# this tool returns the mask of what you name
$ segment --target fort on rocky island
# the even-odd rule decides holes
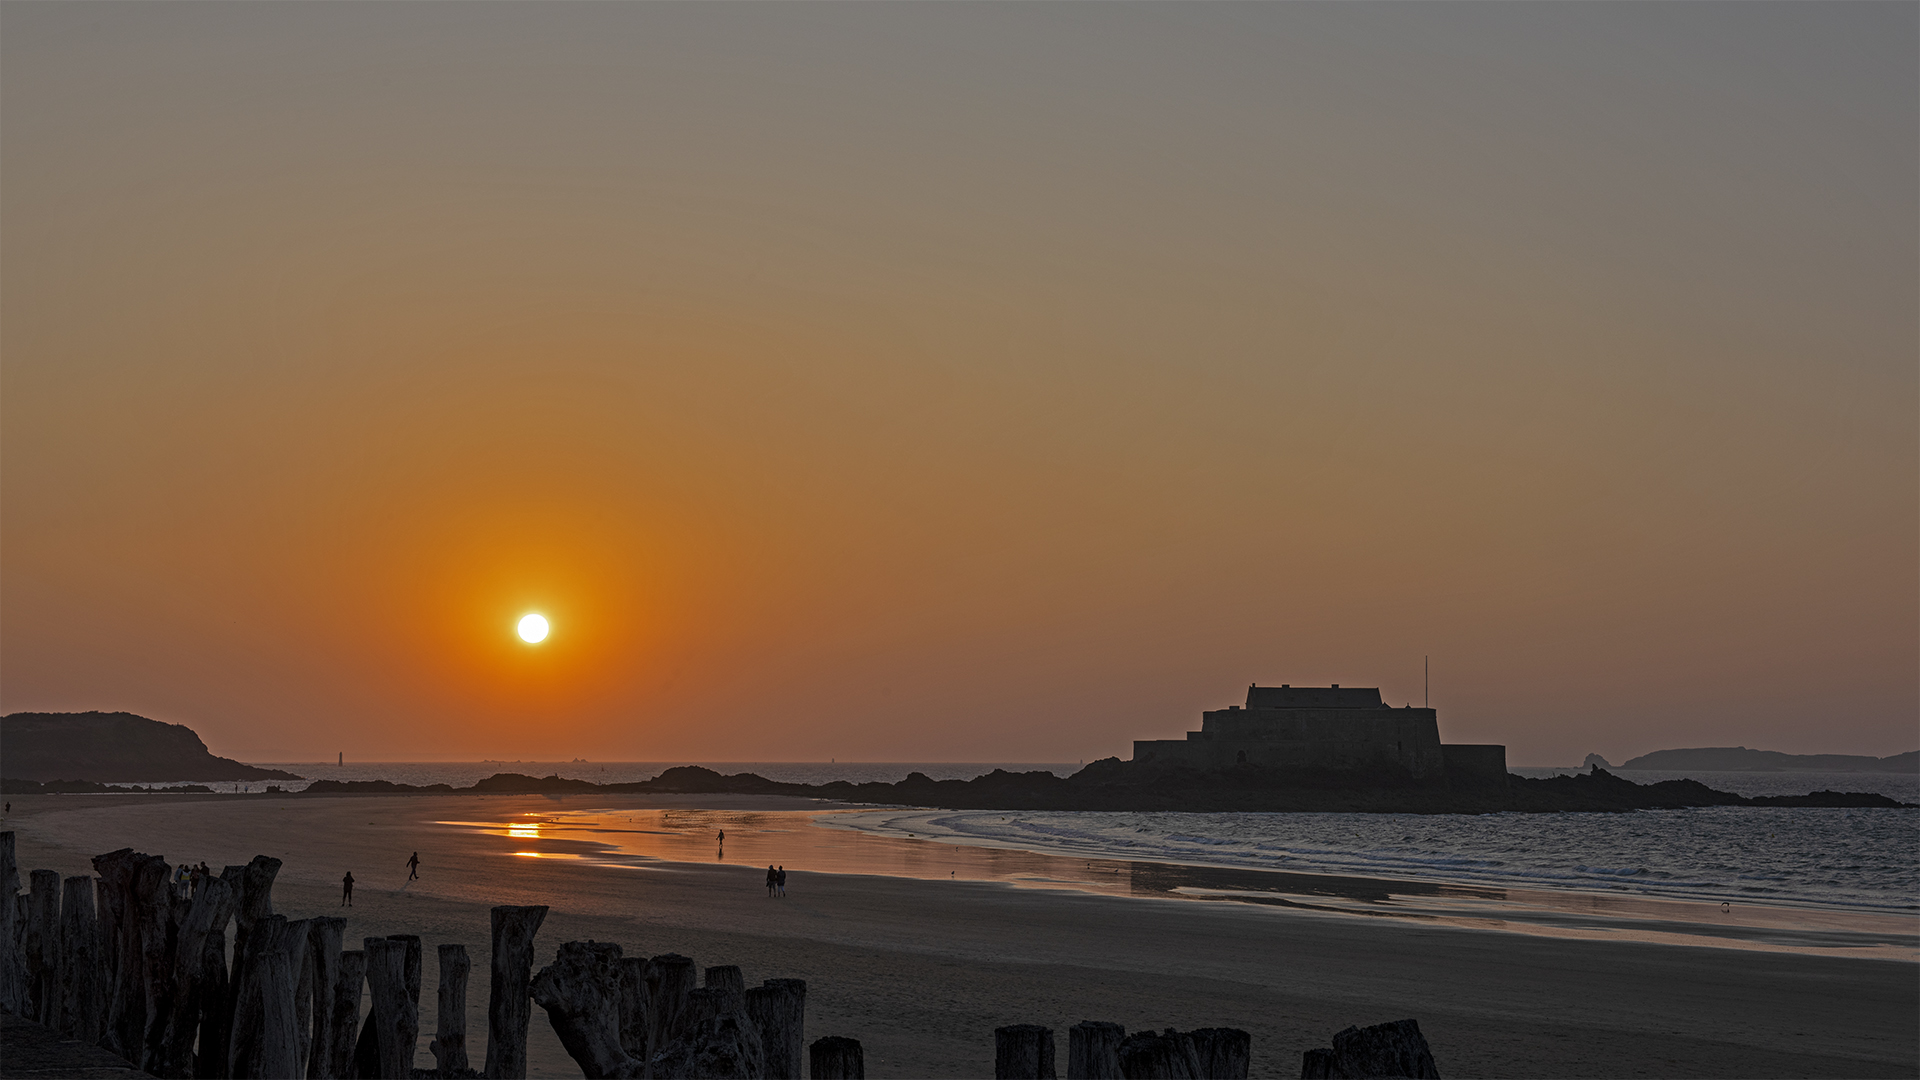
[[[1451,786],[1507,785],[1504,745],[1441,743],[1434,708],[1394,708],[1384,703],[1378,688],[1343,688],[1336,684],[1330,687],[1250,686],[1245,705],[1203,712],[1201,730],[1188,732],[1184,740],[1139,740],[1134,743],[1133,762],[1216,770],[1242,765],[1295,770],[1403,773],[1415,782]]]

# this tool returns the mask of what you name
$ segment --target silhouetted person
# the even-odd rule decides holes
[[[768,865],[766,876],[766,887],[770,898],[774,897],[777,880],[777,874],[774,865]]]
[[[776,883],[777,895],[781,897],[785,897],[786,875],[783,865],[777,869],[775,879]]]
[[[724,844],[725,836],[724,830],[720,830],[718,833],[718,842],[722,845]]]
[[[343,895],[342,906],[352,906],[351,898],[354,881],[352,874],[348,870],[343,879]]]
[[[407,864],[409,871],[408,881],[417,880],[418,876],[417,870],[420,863],[417,851],[411,855]]]

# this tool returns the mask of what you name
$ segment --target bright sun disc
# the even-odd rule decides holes
[[[541,641],[547,636],[549,629],[547,620],[539,614],[529,614],[522,618],[518,625],[519,636],[528,643],[537,643]]]

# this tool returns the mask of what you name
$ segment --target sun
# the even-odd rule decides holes
[[[518,624],[518,634],[526,643],[539,643],[548,635],[549,627],[547,620],[540,614],[528,614],[521,619]]]

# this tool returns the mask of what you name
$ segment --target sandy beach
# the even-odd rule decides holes
[[[1417,1017],[1445,1076],[1913,1076],[1920,1067],[1920,982],[1913,956],[1913,920],[1759,912],[1716,931],[1737,947],[1707,947],[1663,910],[1622,907],[1605,924],[1559,916],[1501,930],[1519,898],[1439,890],[1382,918],[1364,883],[1323,883],[1318,904],[1205,902],[1246,888],[1196,886],[1174,868],[1145,873],[1012,851],[987,851],[810,826],[801,800],[701,796],[576,800],[524,797],[340,798],[56,796],[15,798],[5,827],[17,831],[21,866],[86,874],[90,855],[124,846],[217,867],[264,853],[286,861],[275,889],[276,911],[292,915],[349,914],[347,938],[416,932],[426,943],[464,942],[484,972],[490,905],[542,903],[553,908],[537,940],[542,963],[567,939],[615,940],[631,954],[686,953],[700,965],[739,964],[750,984],[774,976],[808,980],[807,1034],[859,1037],[874,1076],[991,1076],[994,1026],[1033,1021],[1063,1030],[1081,1019],[1111,1020],[1135,1028],[1237,1026],[1252,1032],[1254,1076],[1298,1076],[1301,1053],[1347,1025]],[[532,1030],[532,1076],[578,1076],[537,1009]],[[478,977],[468,1005],[476,1055],[484,1052],[485,980]],[[525,825],[590,811],[601,835]],[[770,901],[761,883],[768,861],[790,870],[789,897]],[[353,909],[340,909],[338,879],[350,869],[358,881]],[[435,974],[428,965],[420,1059],[430,1030]],[[418,849],[423,879],[407,885],[404,862]],[[1804,921],[1806,934],[1780,936],[1780,921]],[[1563,897],[1567,912],[1590,902]]]

